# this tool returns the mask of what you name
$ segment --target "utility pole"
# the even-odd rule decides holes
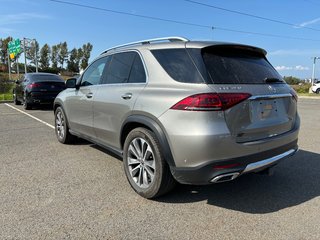
[[[9,80],[11,80],[11,63],[9,51],[7,48],[8,63],[8,66]]]
[[[37,50],[36,39],[33,39],[35,47],[35,61],[36,69],[36,73],[38,73],[38,63],[37,54]]]
[[[25,75],[27,72],[27,67],[26,52],[26,39],[24,36],[23,41],[24,56],[25,66],[24,65],[25,71]]]
[[[20,76],[19,67],[19,63],[18,56],[16,56],[16,62],[17,68],[18,80]]]
[[[320,59],[320,57],[313,57],[313,68],[311,82],[311,86],[309,90],[309,93],[312,93],[312,90],[311,89],[315,80],[315,72],[316,60],[319,59]]]

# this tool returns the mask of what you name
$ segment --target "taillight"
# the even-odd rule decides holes
[[[297,102],[298,100],[298,96],[295,90],[293,89],[291,89],[290,92],[293,97]]]
[[[30,88],[37,88],[41,86],[41,84],[37,83],[30,83],[32,84],[28,84],[27,87]]]
[[[190,96],[178,102],[178,103],[171,107],[171,109],[177,110],[200,111],[215,111],[224,110],[228,109],[237,104],[251,97],[251,94],[245,93],[205,93],[201,94],[198,94]]]

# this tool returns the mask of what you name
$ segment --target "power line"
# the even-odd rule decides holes
[[[313,28],[299,25],[291,23],[278,20],[264,17],[259,16],[243,12],[232,10],[220,7],[213,5],[203,3],[191,0],[184,0],[184,1],[195,4],[211,8],[217,9],[223,11],[234,13],[240,15],[246,16],[254,18],[268,21],[284,25],[291,26],[297,28],[303,28],[315,31],[320,31],[320,29]]]
[[[320,39],[315,39],[303,38],[287,36],[283,35],[279,35],[264,33],[245,31],[233,29],[219,27],[215,26],[205,25],[187,22],[175,20],[156,17],[144,15],[130,13],[128,12],[120,11],[104,8],[87,5],[70,2],[61,0],[49,0],[49,1],[73,6],[85,8],[102,11],[107,12],[124,15],[136,17],[153,20],[166,22],[185,25],[190,26],[204,28],[212,30],[219,30],[223,31],[240,33],[245,34],[259,35],[262,36],[273,37],[280,38],[298,40],[309,41],[315,41],[319,43]]]
[[[155,20],[168,22],[186,25],[198,27],[207,28],[212,28],[211,26],[198,24],[191,23],[180,21],[167,19],[156,17],[149,16],[136,14],[120,11],[118,11],[110,9],[98,7],[87,5],[70,2],[59,0],[48,0],[50,1],[65,4],[80,7],[86,8],[108,12],[125,15],[131,16],[138,17],[142,18]]]

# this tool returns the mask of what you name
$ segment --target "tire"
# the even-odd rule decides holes
[[[32,104],[28,103],[25,99],[23,106],[25,110],[31,110],[32,108]]]
[[[55,119],[55,131],[57,138],[60,143],[67,144],[73,143],[75,139],[75,135],[74,137],[69,131],[69,129],[66,116],[62,108],[60,107],[58,107],[55,111],[55,115],[54,113]]]
[[[13,94],[14,104],[17,105],[21,105],[21,102],[17,99],[17,95],[14,93]]]
[[[123,163],[126,176],[132,188],[141,196],[148,199],[156,198],[168,192],[174,188],[176,182],[171,174],[169,166],[163,157],[160,145],[158,140],[153,132],[144,128],[136,128],[129,133],[125,141],[124,146]]]
[[[23,99],[24,101],[23,102],[23,106],[25,110],[29,110],[32,109],[32,104],[30,103],[28,103],[27,98],[27,94],[25,91]]]
[[[316,94],[320,94],[320,89],[319,87],[316,91]]]

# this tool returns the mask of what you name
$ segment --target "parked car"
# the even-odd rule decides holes
[[[312,90],[314,93],[320,94],[320,80],[318,81],[316,81],[313,83]]]
[[[58,93],[65,89],[65,81],[59,76],[54,74],[46,73],[29,73],[25,74],[17,81],[14,89],[13,90],[13,98],[16,105],[23,103],[25,109],[30,109],[35,106],[42,104],[53,104],[54,100]]]
[[[197,42],[178,37],[146,40],[116,47],[104,52],[93,61],[78,79],[70,79],[67,84],[68,88],[57,96],[54,103],[55,129],[58,140],[62,143],[71,143],[75,136],[86,139],[110,150],[123,158],[124,172],[131,186],[137,193],[146,198],[154,198],[170,191],[177,182],[185,184],[209,184],[230,181],[245,173],[264,171],[274,166],[282,159],[293,155],[298,149],[297,142],[300,122],[297,110],[297,95],[282,79],[266,58],[266,51],[256,47],[237,44],[214,42]]]

